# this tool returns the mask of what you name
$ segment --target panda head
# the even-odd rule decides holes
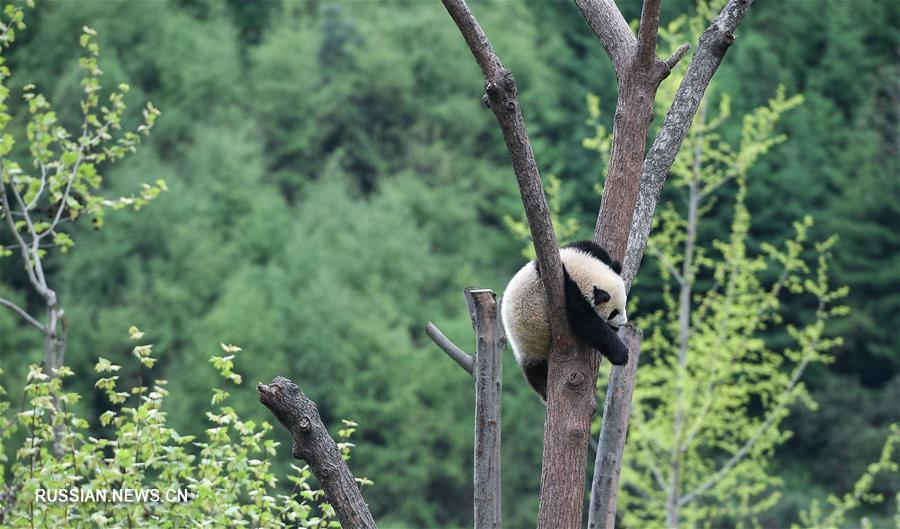
[[[624,283],[619,275],[617,281],[604,281],[602,285],[593,285],[593,307],[595,311],[607,324],[616,329],[626,324],[628,320],[625,307],[625,294]]]
[[[618,328],[627,323],[626,304],[627,298],[624,282],[621,276],[622,264],[615,260],[601,247],[592,241],[578,241],[565,247],[568,251],[563,252],[564,261],[586,298],[592,305],[596,313],[613,328]]]

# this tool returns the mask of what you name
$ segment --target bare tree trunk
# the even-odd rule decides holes
[[[634,386],[633,382],[638,365],[642,333],[639,329],[629,325],[618,333],[628,349],[629,357],[628,363],[611,373],[609,384],[610,392],[605,403],[602,428],[595,458],[595,470],[592,481],[592,491],[588,514],[588,529],[604,529],[614,527],[621,460],[623,454],[631,407],[630,405]]]
[[[502,358],[506,342],[502,326],[498,317],[498,308],[495,292],[485,289],[465,288],[465,298],[467,307],[476,337],[476,354],[474,359],[451,341],[431,321],[427,324],[426,333],[451,359],[474,378],[476,395],[475,404],[474,475],[474,529],[499,529],[502,525],[501,492],[501,408],[502,386]]]
[[[501,514],[501,402],[502,380],[502,355],[505,348],[504,334],[499,319],[495,293],[489,290],[472,290],[467,293],[473,302],[475,311],[474,322],[477,342],[474,373],[476,393],[475,406],[474,481],[474,529],[499,529],[502,523]]]
[[[315,403],[305,395],[295,383],[283,377],[276,377],[269,385],[258,383],[257,388],[260,400],[290,432],[293,438],[292,457],[305,460],[322,486],[344,529],[375,529],[376,525],[360,491],[359,486],[342,457],[336,444],[323,424]]]

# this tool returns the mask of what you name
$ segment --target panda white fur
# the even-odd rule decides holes
[[[592,241],[579,241],[560,249],[560,256],[564,269],[564,279],[567,320],[576,337],[603,354],[615,365],[624,365],[628,359],[626,347],[617,337],[615,329],[627,322],[625,285],[621,276],[621,265],[610,257],[604,249]],[[550,325],[545,291],[536,261],[530,261],[516,273],[507,286],[502,299],[501,318],[508,340],[529,384],[546,400],[547,371],[550,342]]]

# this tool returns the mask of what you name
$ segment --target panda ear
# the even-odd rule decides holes
[[[593,287],[594,301],[594,305],[598,305],[605,302],[609,301],[611,298],[610,294],[606,291],[595,286]]]
[[[613,271],[621,275],[622,269],[622,265],[619,261],[615,260],[613,260],[610,266]]]

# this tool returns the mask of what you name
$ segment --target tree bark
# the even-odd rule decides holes
[[[499,529],[502,523],[501,512],[501,423],[502,355],[505,348],[505,338],[499,318],[495,292],[488,290],[468,290],[467,295],[474,307],[474,324],[476,336],[475,379],[475,432],[474,455],[474,529]]]
[[[344,529],[375,529],[376,525],[360,491],[358,484],[341,456],[339,449],[322,422],[315,403],[305,395],[295,383],[283,377],[276,377],[269,385],[258,383],[257,388],[260,400],[290,432],[293,440],[292,456],[306,461],[321,484],[341,524]]]
[[[588,514],[588,529],[610,529],[614,526],[620,469],[630,414],[635,375],[638,365],[642,331],[628,324],[619,333],[629,352],[628,364],[612,371],[609,382],[609,388],[603,414],[603,425],[595,457],[595,470],[592,481],[592,491]]]
[[[653,115],[653,101],[661,78],[657,79],[640,70],[629,70],[619,84],[619,94],[615,111],[613,139],[609,165],[593,239],[608,251],[615,260],[624,260],[632,219],[640,188],[640,174],[649,128]]]
[[[650,125],[654,111],[653,105],[658,86],[670,73],[671,67],[656,56],[656,39],[658,31],[660,0],[644,0],[639,33],[633,45],[624,53],[619,53],[614,62],[618,80],[618,94],[614,120],[613,138],[609,164],[600,208],[594,234],[594,240],[608,251],[613,258],[624,261],[633,216],[640,188],[640,174]],[[610,20],[618,20],[622,14],[612,15],[606,16]],[[604,48],[608,45],[607,40],[601,38]],[[618,10],[614,4],[605,8]],[[578,0],[582,4],[591,2],[587,0]]]

